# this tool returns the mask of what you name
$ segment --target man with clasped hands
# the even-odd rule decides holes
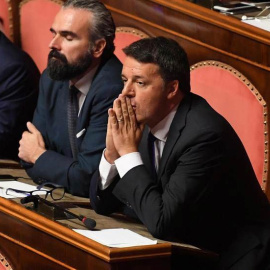
[[[47,69],[43,72],[40,83],[40,93],[38,103],[32,123],[27,123],[28,131],[23,133],[19,149],[19,156],[22,160],[29,176],[37,183],[49,181],[65,186],[68,192],[76,195],[88,197],[90,180],[93,172],[97,169],[105,143],[107,124],[107,111],[121,91],[122,87],[121,74],[122,65],[113,53],[114,49],[115,27],[111,14],[102,3],[96,0],[67,0],[56,16],[50,30],[53,36],[51,43]],[[70,104],[69,90],[72,90],[72,101]]]
[[[127,56],[123,66],[122,75],[124,86],[122,93],[114,102],[113,108],[109,109],[109,116],[105,151],[100,164],[99,171],[93,176],[90,189],[91,204],[97,213],[108,214],[121,211],[127,215],[136,217],[143,222],[153,236],[161,239],[185,242],[220,253],[219,269],[263,270],[270,266],[269,246],[270,232],[269,219],[270,215],[269,204],[259,185],[243,145],[229,123],[220,115],[200,96],[190,93],[190,75],[188,59],[185,52],[175,41],[161,37],[138,40],[123,50]],[[154,148],[148,142],[152,133],[155,137]]]

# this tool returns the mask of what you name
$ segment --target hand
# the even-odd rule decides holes
[[[141,139],[142,134],[144,127],[144,125],[137,122],[135,113],[131,105],[130,99],[121,94],[120,94],[118,99],[115,100],[113,106],[113,110],[109,110],[109,119],[111,126],[111,132],[114,144],[116,150],[120,156],[133,152],[137,152],[139,143]]]
[[[27,162],[32,163],[34,164],[41,154],[42,154],[46,151],[45,144],[43,138],[41,134],[31,122],[27,122],[27,125],[28,131],[23,132],[22,137],[19,143],[20,144],[19,149],[19,155],[18,153],[19,158]]]
[[[107,130],[106,139],[106,143],[105,158],[110,164],[113,164],[116,159],[119,158],[119,155],[114,145],[112,134],[112,127],[111,118],[109,117],[108,121]],[[109,115],[111,113],[109,112],[113,109],[109,109],[108,112]]]

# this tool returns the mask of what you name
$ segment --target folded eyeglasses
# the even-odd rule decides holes
[[[7,188],[6,191],[6,193],[7,195],[16,196],[14,197],[18,196],[17,193],[23,194],[27,196],[30,196],[41,195],[45,194],[45,201],[47,198],[49,194],[54,201],[59,200],[60,200],[64,197],[65,193],[65,189],[63,186],[53,183],[49,182],[45,182],[38,186],[36,190],[28,191],[11,188]],[[45,187],[52,188],[49,191],[47,188],[45,189]]]

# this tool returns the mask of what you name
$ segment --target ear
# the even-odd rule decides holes
[[[174,98],[175,96],[179,94],[180,91],[179,86],[179,81],[177,80],[172,80],[174,81],[169,81],[171,82],[167,83],[167,98],[170,99]]]
[[[100,39],[96,41],[93,49],[92,52],[93,57],[97,58],[101,57],[102,54],[106,45],[106,40],[104,39]]]

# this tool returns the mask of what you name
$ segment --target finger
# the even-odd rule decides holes
[[[122,95],[119,96],[119,97],[121,101],[121,107],[123,119],[126,125],[127,123],[127,126],[130,122],[130,119],[128,110],[127,101],[126,97]]]
[[[113,109],[109,109],[108,113],[109,115],[109,121],[111,129],[114,129],[118,127],[118,123],[115,111]]]
[[[36,130],[36,128],[31,122],[27,122],[27,127],[30,133],[34,133],[39,132],[37,128]]]
[[[130,122],[133,127],[136,128],[138,125],[136,118],[136,116],[134,112],[134,110],[131,104],[131,100],[130,99],[126,97],[127,110],[129,115]]]
[[[116,115],[117,120],[118,124],[121,124],[123,121],[124,120],[122,112],[121,99],[119,99],[119,98],[115,100],[114,103],[113,109]]]

